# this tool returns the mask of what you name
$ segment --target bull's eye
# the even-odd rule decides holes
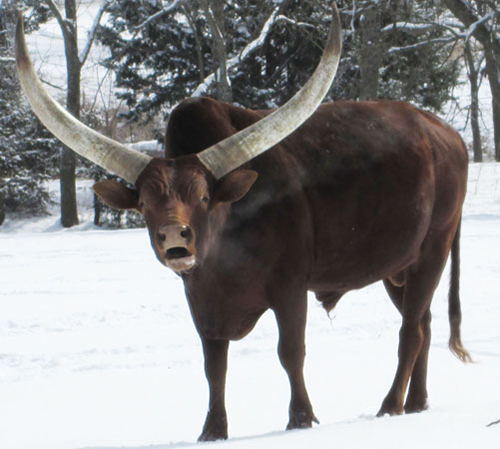
[[[206,196],[202,196],[201,198],[201,202],[203,203],[207,203],[209,202],[209,198]]]

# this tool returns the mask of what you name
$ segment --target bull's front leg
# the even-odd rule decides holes
[[[291,399],[289,409],[289,422],[287,426],[287,430],[312,427],[312,422],[319,423],[318,419],[315,416],[307,392],[303,372],[305,353],[305,333],[307,309],[307,303],[306,294],[304,294],[303,300],[297,301],[290,308],[291,302],[284,304],[282,308],[280,307],[274,309],[279,327],[279,337],[278,352],[281,363],[288,375],[291,389]]]
[[[199,441],[212,441],[226,439],[228,438],[227,421],[227,416],[225,406],[225,389],[229,341],[221,340],[209,340],[202,337],[203,348],[205,361],[205,371],[209,386],[209,391],[210,395],[208,412],[202,433],[199,438]]]

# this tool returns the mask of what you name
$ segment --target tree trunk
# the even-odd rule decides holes
[[[483,162],[480,128],[479,125],[479,83],[478,79],[479,71],[479,66],[477,69],[476,67],[469,41],[467,42],[465,48],[465,57],[468,70],[468,75],[470,84],[471,96],[471,125],[473,137],[473,146],[474,162]]]
[[[486,68],[492,96],[492,108],[493,116],[495,156],[495,161],[500,162],[500,48],[498,52],[494,53],[492,51],[486,52]]]
[[[2,225],[6,217],[5,206],[4,201],[4,197],[1,191],[0,194],[0,226]]]
[[[223,4],[221,0],[212,0],[209,5],[207,0],[202,0],[201,4],[205,13],[211,32],[213,39],[212,51],[215,62],[217,64],[216,79],[216,88],[215,95],[217,99],[228,102],[232,102],[232,91],[229,80],[227,70],[227,55],[225,41],[224,25]]]
[[[1,51],[0,56],[3,56],[3,51],[9,49],[8,35],[7,31],[6,20],[4,16],[4,10],[2,0],[0,0],[0,47]],[[4,195],[0,189],[0,226],[2,225],[6,217],[5,204],[5,199]],[[1,189],[4,185],[3,181],[0,180],[0,187]],[[0,173],[0,178],[2,178],[4,173]]]
[[[66,18],[69,22],[63,30],[67,68],[67,92],[66,107],[69,112],[77,118],[79,118],[80,110],[80,88],[81,66],[78,53],[76,4],[76,0],[65,0],[65,4]],[[66,147],[61,150],[60,167],[61,213],[61,224],[65,227],[71,227],[79,223],[78,216],[76,196],[76,178],[75,174],[76,162],[76,157],[74,152]]]
[[[381,64],[382,52],[380,33],[381,26],[379,8],[374,5],[369,5],[363,14],[360,26],[361,32],[360,71],[361,82],[360,87],[360,100],[372,100],[378,98],[379,78],[379,72]]]

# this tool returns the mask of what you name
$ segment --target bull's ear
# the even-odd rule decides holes
[[[224,202],[234,202],[239,200],[245,196],[256,180],[258,176],[257,172],[250,170],[237,170],[228,174],[218,181],[215,187],[213,199],[213,204]]]
[[[109,180],[98,182],[92,186],[95,192],[105,203],[114,208],[119,209],[138,209],[138,192],[125,186],[121,183]]]

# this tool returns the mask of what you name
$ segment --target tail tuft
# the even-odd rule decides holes
[[[464,347],[460,335],[460,329],[458,328],[454,331],[452,326],[451,334],[449,341],[449,348],[451,351],[458,359],[464,363],[473,363],[473,360],[468,351]]]
[[[451,271],[449,297],[449,315],[450,331],[449,348],[454,355],[460,360],[465,363],[472,363],[473,361],[467,350],[465,349],[461,340],[461,333],[460,329],[461,325],[461,311],[459,291],[460,265],[460,232],[461,224],[459,223],[453,242],[451,250]]]

